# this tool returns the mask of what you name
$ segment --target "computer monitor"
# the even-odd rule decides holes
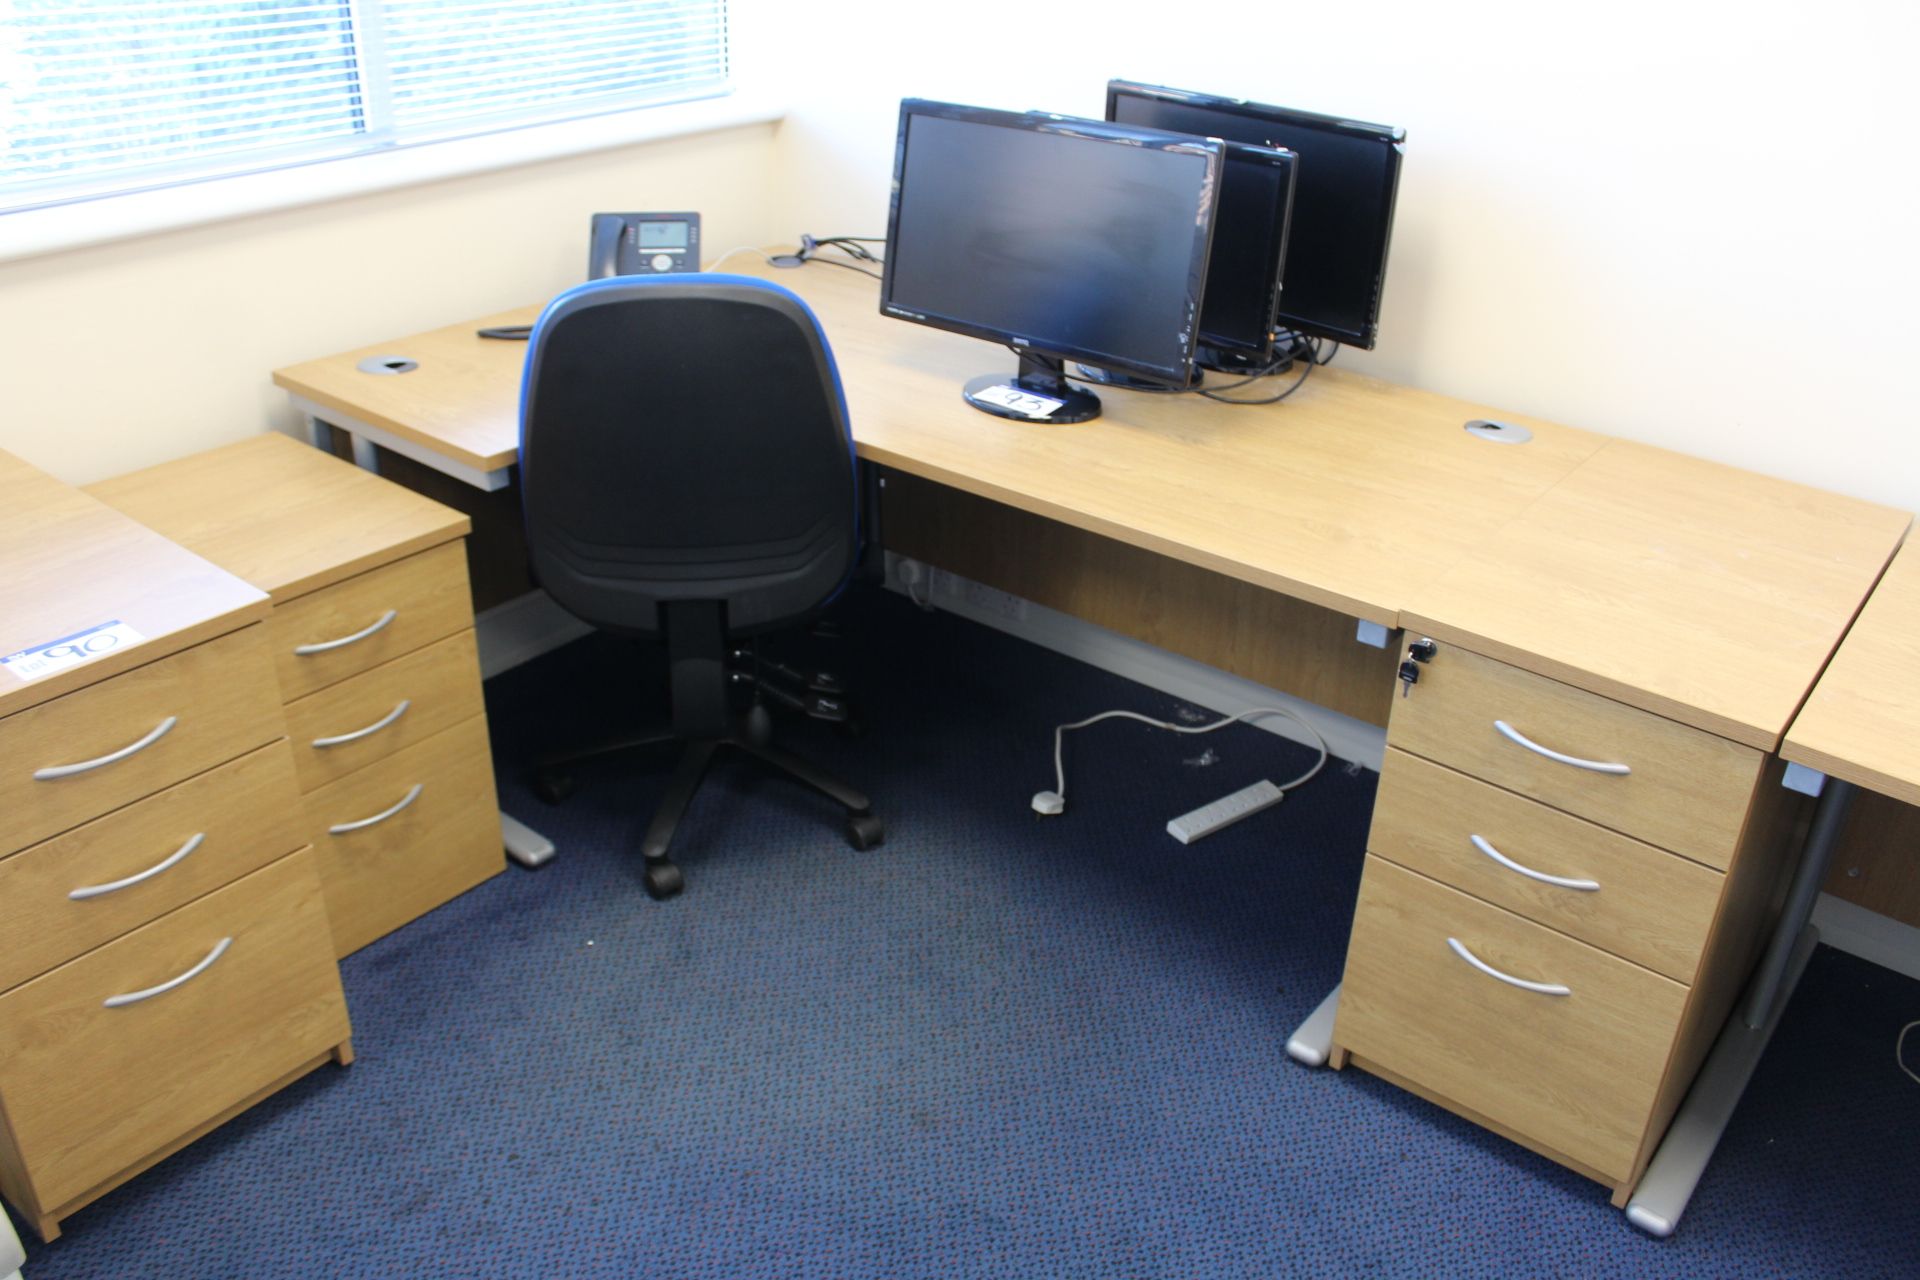
[[[1019,357],[1018,373],[977,377],[965,384],[966,402],[997,416],[1055,422],[1083,421],[1099,414],[1098,397],[1066,381],[1065,360],[1177,385],[1189,380],[1221,180],[1222,142],[1109,123],[910,99],[901,104],[880,307],[886,315],[1008,345]]]
[[[1277,323],[1302,335],[1327,338],[1370,350],[1375,345],[1404,137],[1399,129],[1227,98],[1117,80],[1109,82],[1106,116],[1114,122],[1284,148],[1299,155],[1293,206]]]
[[[1227,141],[1215,229],[1210,250],[1194,360],[1194,367],[1241,374],[1265,370],[1274,363],[1274,341],[1288,237],[1297,158],[1290,150]],[[1093,381],[1125,386],[1137,379],[1082,366]]]
[[[1264,367],[1272,357],[1275,325],[1283,298],[1282,273],[1288,250],[1297,165],[1295,153],[1287,149],[1228,142],[1195,363],[1210,369],[1238,371]]]

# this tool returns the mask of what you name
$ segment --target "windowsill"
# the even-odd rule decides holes
[[[727,96],[636,110],[358,156],[0,215],[0,262],[276,210],[644,142],[778,120],[785,107],[768,96],[735,91]]]

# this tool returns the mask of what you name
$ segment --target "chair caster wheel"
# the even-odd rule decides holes
[[[856,850],[865,851],[880,845],[884,839],[884,827],[880,818],[872,813],[862,813],[849,816],[847,831],[849,842]]]
[[[557,770],[543,769],[536,772],[532,780],[532,790],[541,801],[549,805],[558,805],[568,798],[576,788],[575,779],[570,775]]]
[[[643,877],[644,888],[649,897],[657,901],[674,897],[682,891],[685,883],[682,871],[674,863],[662,861],[647,864]]]

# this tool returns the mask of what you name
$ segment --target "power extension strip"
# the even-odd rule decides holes
[[[1184,845],[1274,805],[1284,799],[1285,793],[1268,780],[1262,780],[1167,822],[1167,831]]]

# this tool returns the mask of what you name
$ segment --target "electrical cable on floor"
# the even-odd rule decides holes
[[[1064,811],[1066,789],[1064,775],[1063,748],[1064,734],[1112,718],[1124,718],[1184,734],[1208,733],[1259,715],[1278,715],[1294,722],[1307,731],[1318,751],[1318,758],[1312,766],[1299,776],[1276,787],[1281,793],[1299,787],[1319,773],[1330,756],[1325,740],[1309,721],[1288,709],[1258,706],[1204,725],[1182,725],[1160,720],[1128,710],[1107,711],[1077,722],[1056,726],[1054,738],[1054,757],[1056,772],[1056,790],[1036,793],[1031,804],[1037,813],[1048,816]]]
[[[1917,1083],[1920,1083],[1920,1075],[1906,1065],[1904,1057],[1904,1044],[1907,1036],[1915,1027],[1920,1026],[1920,1021],[1907,1023],[1900,1033],[1896,1041],[1895,1055],[1896,1063],[1900,1069]]]

